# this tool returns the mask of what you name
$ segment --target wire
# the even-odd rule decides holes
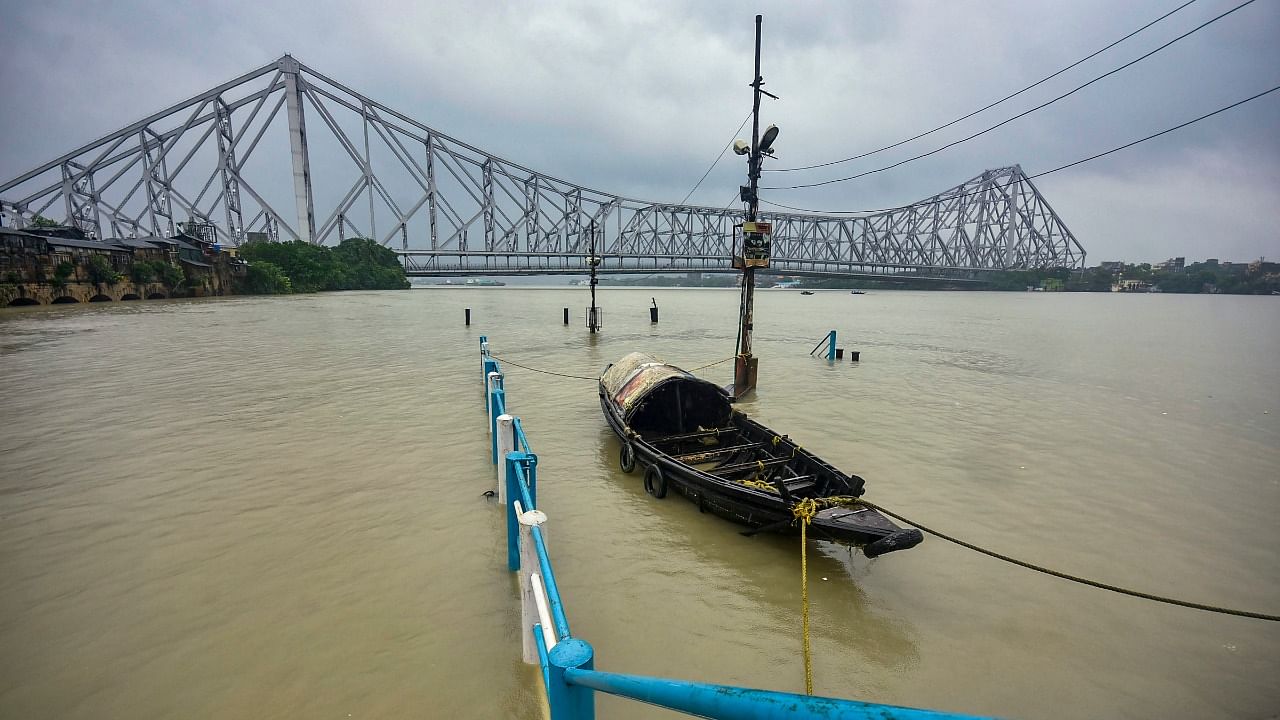
[[[751,119],[751,113],[748,113],[739,127],[733,134],[731,138],[724,148],[704,174],[688,193],[684,197],[679,204],[683,205],[708,176],[731,146],[745,125]]]
[[[1196,118],[1114,148],[1051,169],[1027,176],[1028,180],[1046,176],[1120,151],[1191,125],[1260,98],[1280,89],[1280,84],[1267,90]],[[821,210],[791,206],[761,199],[760,202],[768,205],[794,211],[821,214],[877,214],[930,205],[983,193],[985,189],[954,196],[935,196],[935,198],[907,205],[873,210]]]
[[[490,353],[490,357],[501,362],[530,371],[564,378],[586,380],[599,381],[598,377],[567,374],[539,369],[523,365],[495,355]]]
[[[1236,616],[1272,621],[1280,621],[1280,615],[1233,609],[1170,598],[1124,588],[1068,574],[1011,557],[964,541],[927,527],[886,509],[874,503],[858,498],[857,502],[898,520],[913,526],[924,532],[957,545],[1018,566],[1073,582],[1138,598],[1189,608]]]
[[[1046,102],[1034,107],[978,132],[929,151],[886,166],[845,177],[789,186],[772,186],[760,188],[767,190],[790,189],[798,189],[822,186],[856,179],[888,170],[938,153],[972,139],[976,138],[1065,98],[1109,76],[1119,72],[1161,51],[1217,21],[1256,1],[1247,0],[1242,3],[1187,32],[1135,59]]]
[[[597,381],[599,381],[599,376],[585,376],[561,373],[526,366],[490,353],[489,356],[498,361],[504,363],[523,369],[530,371],[564,378]],[[686,372],[692,373],[727,362],[736,358],[732,356],[711,363],[694,368]]]
[[[1036,82],[985,106],[930,130],[880,148],[848,158],[812,165],[791,168],[771,169],[764,169],[764,172],[788,172],[820,168],[843,163],[877,154],[927,136],[963,121],[1016,97],[1091,59],[1136,35],[1194,3],[1199,0],[1188,0],[1181,5],[1089,55],[1047,76]]]

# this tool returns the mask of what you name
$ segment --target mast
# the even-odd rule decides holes
[[[752,356],[751,348],[753,321],[753,306],[755,283],[755,267],[745,259],[747,233],[744,225],[744,256],[740,308],[739,334],[736,351],[733,397],[737,399],[754,389],[757,379],[758,359]],[[761,156],[759,145],[759,114],[762,79],[760,72],[760,55],[762,15],[755,15],[755,41],[753,87],[752,138],[748,163],[749,183],[746,194],[748,223],[755,223],[758,211],[758,179],[760,174]]]

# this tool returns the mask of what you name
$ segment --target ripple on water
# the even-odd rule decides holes
[[[505,569],[504,520],[483,492],[494,486],[476,356],[478,336],[488,333],[496,353],[532,367],[590,376],[631,350],[647,350],[691,368],[731,354],[738,295],[731,291],[607,290],[605,331],[594,337],[560,323],[561,308],[582,306],[581,290],[504,288],[496,291],[443,290],[166,302],[0,315],[0,647],[22,650],[0,654],[0,717],[311,717],[537,717],[538,676],[519,662],[514,583]],[[763,386],[743,408],[839,466],[866,477],[871,498],[928,524],[1021,557],[1142,589],[1273,611],[1280,603],[1274,564],[1280,435],[1280,376],[1274,307],[1213,298],[1170,298],[1048,297],[977,293],[778,294],[759,294],[756,323]],[[914,551],[871,561],[820,541],[808,553],[817,691],[893,703],[1026,718],[1260,716],[1279,703],[1280,637],[1274,628],[1120,598],[1025,573],[932,539]],[[660,503],[616,467],[617,444],[600,417],[594,381],[553,377],[507,366],[506,388],[539,456],[539,505],[549,513],[548,539],[574,633],[591,641],[606,669],[800,691],[798,539],[753,537],[675,497]],[[830,364],[805,354],[831,327],[863,360]],[[647,707],[602,698],[602,717],[649,717]],[[703,373],[722,383],[732,374],[727,363]],[[662,323],[650,326],[646,309],[656,295]],[[463,307],[473,308],[473,328],[460,323]]]

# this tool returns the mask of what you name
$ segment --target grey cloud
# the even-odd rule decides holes
[[[762,120],[782,126],[779,167],[860,153],[947,121],[1073,61],[1175,6],[1173,1],[1107,2],[870,3],[762,2],[752,9],[732,2],[684,3],[382,3],[375,11],[331,3],[170,3],[136,0],[108,4],[58,3],[17,5],[8,10],[6,62],[0,89],[10,101],[0,108],[0,175],[5,178],[290,51],[311,66],[431,126],[510,159],[583,184],[647,199],[676,201],[685,195],[749,110],[753,13],[765,15],[764,75],[781,102],[766,101]],[[1091,259],[1280,255],[1279,209],[1265,199],[1280,197],[1280,99],[1274,96],[1094,164],[1042,179],[1038,185],[1088,248]],[[765,196],[800,206],[853,209],[896,205],[933,194],[989,168],[1017,162],[1033,173],[1137,138],[1267,88],[1280,79],[1280,5],[1260,1],[1133,68],[979,139],[891,171],[822,189],[770,192]],[[1232,6],[1228,1],[1202,0],[1131,41],[1006,105],[931,137],[864,160],[810,173],[770,174],[765,181],[832,178],[888,164],[972,132],[1084,82]],[[745,172],[740,158],[728,155],[690,201],[720,206],[731,199]],[[345,184],[351,171],[338,162],[333,168]]]

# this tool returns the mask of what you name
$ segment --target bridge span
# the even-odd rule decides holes
[[[74,225],[96,238],[173,235],[179,223],[193,223],[218,242],[233,245],[260,239],[333,243],[352,236],[370,237],[399,251],[409,275],[585,273],[592,231],[606,272],[729,271],[736,226],[744,219],[740,210],[647,202],[588,188],[531,169],[455,139],[359,93],[287,56],[100,138],[0,184],[0,207],[9,225],[22,226],[43,217]],[[991,169],[927,199],[885,212],[855,216],[761,213],[761,219],[773,223],[773,269],[790,274],[965,276],[992,270],[1084,266],[1085,250],[1019,166]]]

